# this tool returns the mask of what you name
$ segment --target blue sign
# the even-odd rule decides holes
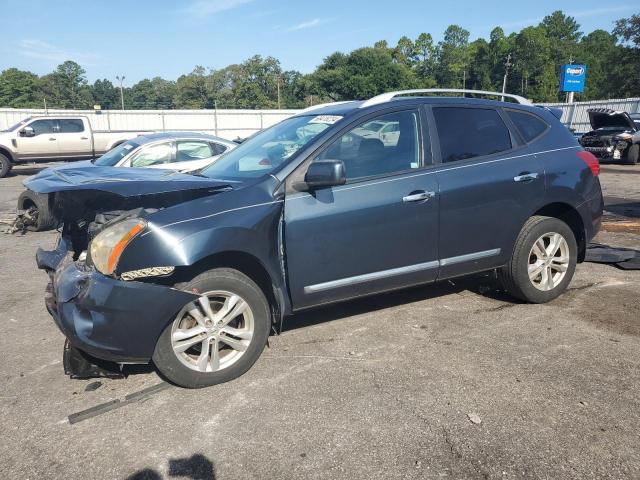
[[[583,92],[585,87],[586,72],[587,68],[585,65],[566,64],[561,66],[560,79],[560,92]]]

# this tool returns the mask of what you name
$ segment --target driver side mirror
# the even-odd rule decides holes
[[[311,163],[305,175],[304,181],[308,190],[312,190],[320,188],[346,184],[346,175],[344,162],[340,160],[320,160]]]
[[[25,137],[33,137],[35,136],[35,132],[33,128],[29,126],[26,126],[19,131],[20,136]]]

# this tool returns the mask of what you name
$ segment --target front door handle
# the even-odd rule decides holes
[[[406,203],[411,202],[415,202],[426,201],[435,196],[435,192],[427,192],[421,191],[423,192],[417,192],[403,197],[402,201]]]
[[[86,137],[83,136],[82,138],[81,136],[81,140],[87,140],[90,138]]]
[[[516,182],[529,182],[538,178],[539,174],[535,172],[531,173],[527,172],[524,172],[519,175],[514,177],[513,180]]]
[[[49,141],[54,141],[57,139],[55,138],[49,138]]]

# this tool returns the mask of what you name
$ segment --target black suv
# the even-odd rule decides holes
[[[497,270],[508,292],[524,301],[538,303],[551,301],[566,289],[589,241],[599,229],[603,207],[597,158],[580,147],[552,110],[534,106],[521,97],[506,96],[515,102],[432,96],[433,90],[387,93],[371,99],[312,107],[254,136],[195,176],[154,170],[123,169],[103,173],[99,167],[42,173],[24,182],[29,189],[49,194],[54,212],[64,224],[56,251],[38,251],[37,262],[51,277],[45,300],[49,311],[72,346],[97,358],[123,363],[153,361],[164,377],[184,387],[200,387],[227,381],[246,372],[261,354],[268,336],[291,313],[326,304],[481,271]]]

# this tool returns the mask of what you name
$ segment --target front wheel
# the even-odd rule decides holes
[[[629,147],[626,154],[626,158],[625,159],[627,164],[629,164],[633,165],[638,163],[640,159],[640,144],[634,144]]]
[[[3,178],[7,176],[11,170],[12,166],[11,160],[5,155],[1,153],[0,154],[0,178]]]
[[[565,291],[571,280],[575,271],[577,260],[577,244],[572,230],[567,224],[557,218],[540,216],[533,216],[525,223],[516,241],[509,263],[499,270],[499,276],[506,290],[513,296],[530,303],[545,303],[554,299]]]
[[[181,286],[183,290],[200,294],[198,300],[190,302],[183,307],[171,324],[167,325],[156,344],[153,360],[159,371],[170,381],[182,387],[199,388],[229,381],[242,375],[252,366],[262,353],[270,331],[271,321],[269,304],[263,292],[249,277],[233,269],[219,268],[202,273],[186,284]]]

